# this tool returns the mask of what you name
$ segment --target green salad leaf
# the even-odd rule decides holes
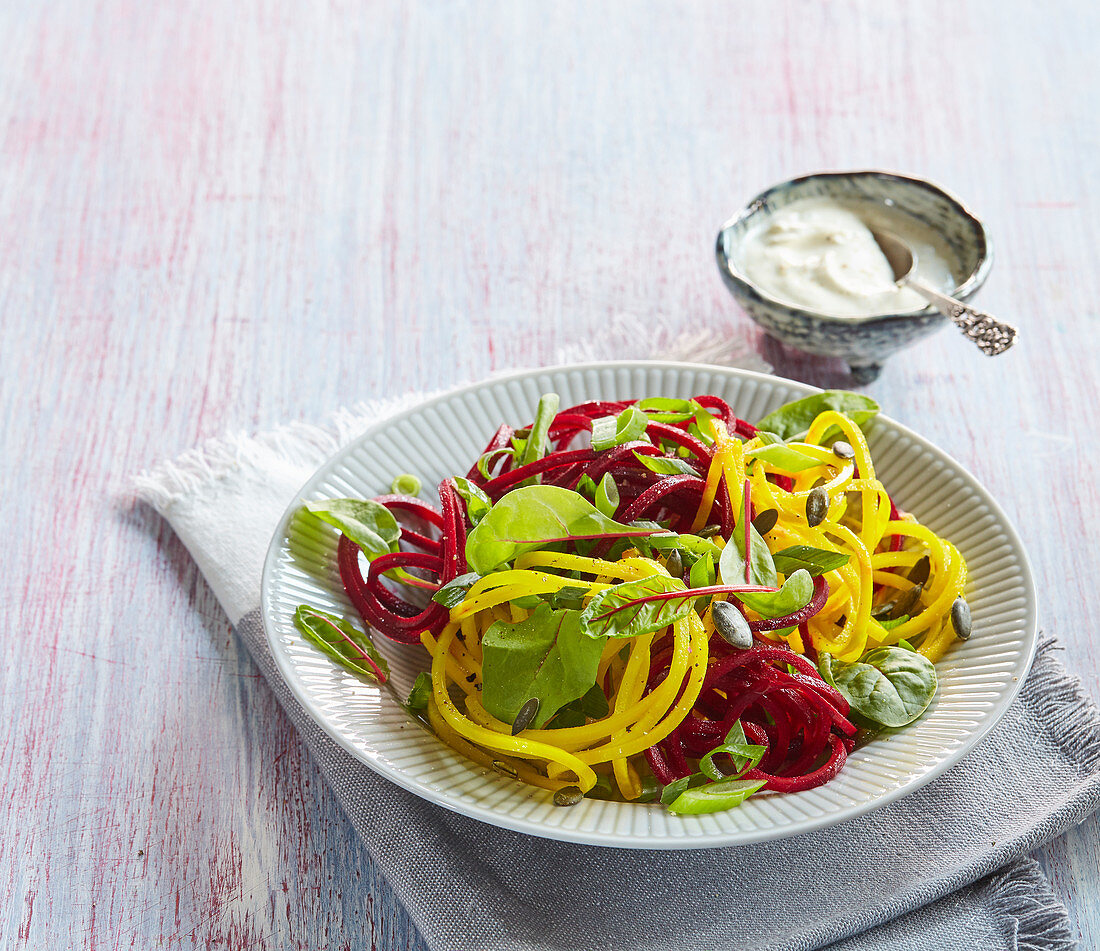
[[[764,417],[757,425],[761,429],[774,433],[785,441],[805,434],[816,417],[825,410],[834,410],[846,415],[861,428],[878,414],[880,406],[872,399],[862,394],[847,391],[829,390],[788,403]]]
[[[849,562],[849,555],[804,545],[795,545],[772,554],[776,571],[788,576],[800,569],[808,572],[811,577],[817,577],[829,571],[836,570]]]
[[[746,453],[746,459],[758,459],[784,471],[791,472],[797,472],[814,467],[820,464],[816,459],[792,446],[782,443],[764,445],[751,450]]]
[[[609,712],[608,701],[599,684],[594,684],[583,696],[566,704],[560,708],[554,717],[546,724],[547,728],[555,729],[582,726],[586,724],[590,718],[596,720],[606,717]]]
[[[739,592],[734,595],[764,618],[773,618],[782,617],[799,610],[807,605],[813,596],[814,588],[813,580],[807,571],[800,569],[788,576],[779,591],[762,593]]]
[[[892,728],[902,727],[916,720],[927,708],[936,692],[938,681],[934,665],[922,654],[900,647],[889,646],[870,650],[857,662],[841,661],[824,652],[819,655],[819,669],[823,678],[847,699],[854,713],[877,725]]]
[[[657,632],[692,612],[695,596],[675,597],[638,603],[641,598],[688,590],[681,580],[663,574],[655,574],[640,580],[620,583],[595,594],[581,613],[581,618],[585,631],[592,637],[631,637]]]
[[[464,501],[466,505],[467,515],[471,524],[476,526],[492,506],[491,498],[479,487],[464,477],[453,477],[452,481],[456,492]]]
[[[579,612],[574,610],[554,610],[542,602],[528,619],[515,623],[495,622],[487,628],[482,640],[482,701],[487,711],[506,723],[512,723],[522,706],[533,697],[541,701],[533,725],[540,728],[564,705],[585,695],[594,684],[605,639],[584,632]]]
[[[723,583],[729,585],[738,585],[746,583],[744,554],[745,548],[745,519],[740,520],[729,541],[721,551],[719,562],[719,571]],[[776,568],[766,542],[753,526],[748,522],[751,540],[750,556],[751,562],[748,583],[768,587],[776,587],[777,581]]]
[[[338,498],[305,503],[302,507],[305,511],[336,527],[358,545],[369,559],[398,550],[400,528],[395,517],[387,507],[375,501],[346,498]]]
[[[518,488],[504,495],[469,533],[466,545],[466,557],[470,569],[484,575],[519,555],[569,539],[587,539],[611,536],[648,536],[653,530],[621,524],[605,515],[578,493],[561,487],[545,485],[532,485]]]
[[[691,566],[689,572],[689,582],[692,588],[708,587],[714,585],[717,579],[717,572],[713,555],[708,552],[697,559]]]
[[[433,593],[431,600],[449,609],[454,607],[464,600],[469,590],[481,577],[477,572],[468,572],[455,578],[443,585]]]
[[[673,475],[684,474],[698,476],[699,472],[687,459],[660,455],[656,456],[634,451],[634,455],[647,469],[661,475]]]
[[[410,712],[417,713],[427,708],[432,692],[431,674],[425,672],[419,672],[416,678],[405,705]]]
[[[581,494],[587,499],[594,502],[598,487],[594,480],[588,475],[584,473],[576,484],[575,491]]]
[[[347,670],[381,683],[389,678],[389,667],[384,657],[376,649],[368,636],[349,622],[338,616],[301,604],[295,612],[294,623],[304,638]]]

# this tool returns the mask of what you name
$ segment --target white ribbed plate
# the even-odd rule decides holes
[[[553,807],[545,793],[478,767],[452,751],[405,714],[394,695],[345,673],[302,639],[291,621],[299,603],[356,616],[341,588],[335,566],[335,532],[290,532],[292,506],[276,531],[264,568],[262,605],[265,628],[280,671],[305,709],[349,753],[395,783],[439,805],[490,823],[546,837],[607,846],[663,849],[711,847],[789,836],[852,818],[915,790],[964,756],[1006,711],[1029,669],[1037,642],[1035,596],[1030,568],[1016,533],[990,495],[953,460],[914,433],[883,417],[873,425],[869,438],[879,474],[900,506],[955,543],[967,560],[974,633],[970,641],[957,643],[939,664],[940,690],[923,719],[886,739],[875,740],[853,753],[839,777],[822,788],[791,795],[758,795],[734,810],[706,816],[677,818],[658,805],[638,805],[586,800],[570,808]],[[556,391],[565,406],[592,399],[715,394],[727,400],[740,416],[754,421],[781,404],[815,391],[804,385],[744,371],[694,365],[634,362],[593,364],[518,373],[449,393],[378,425],[326,462],[301,490],[301,501],[333,497],[368,497],[387,492],[394,476],[408,471],[420,476],[431,499],[430,487],[449,475],[465,473],[501,422],[520,425],[531,420],[540,393]],[[379,636],[375,639],[391,664],[395,689],[403,699],[428,658],[421,648],[396,645]]]

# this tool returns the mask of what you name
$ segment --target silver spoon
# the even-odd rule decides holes
[[[916,253],[899,237],[889,232],[872,230],[872,234],[892,269],[895,281],[900,286],[907,286],[927,300],[942,314],[947,317],[988,356],[995,356],[1010,348],[1016,340],[1017,329],[969,306],[926,285],[912,275],[917,259]]]

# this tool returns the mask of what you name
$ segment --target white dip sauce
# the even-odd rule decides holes
[[[870,227],[891,232],[907,243],[918,257],[914,275],[937,290],[949,292],[956,287],[957,260],[942,237],[927,225],[897,209],[874,202],[815,198],[797,200],[778,210],[745,235],[738,253],[740,269],[750,282],[771,298],[800,308],[839,317],[856,317],[919,311],[928,305],[914,290],[896,287],[889,263],[872,236]]]

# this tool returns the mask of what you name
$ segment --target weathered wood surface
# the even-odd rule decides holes
[[[892,167],[927,175],[963,194],[996,234],[999,257],[982,302],[1023,328],[1023,344],[993,363],[947,330],[895,360],[869,392],[976,472],[1021,527],[1043,591],[1042,623],[1066,644],[1066,662],[1100,698],[1095,582],[1098,508],[1097,150],[1100,143],[1095,61],[1100,8],[1067,0],[898,3],[421,3],[10,1],[0,5],[0,435],[5,539],[0,588],[8,618],[0,659],[0,947],[419,948],[422,942],[362,851],[185,552],[155,516],[128,498],[128,476],[213,434],[315,417],[347,401],[481,377],[493,369],[538,362],[625,312],[682,327],[717,328],[763,353],[784,375],[844,386],[842,368],[797,357],[763,340],[722,289],[710,252],[718,223],[758,189],[793,174],[828,167]],[[1094,818],[1040,853],[1088,948],[1100,946],[1100,827]]]

